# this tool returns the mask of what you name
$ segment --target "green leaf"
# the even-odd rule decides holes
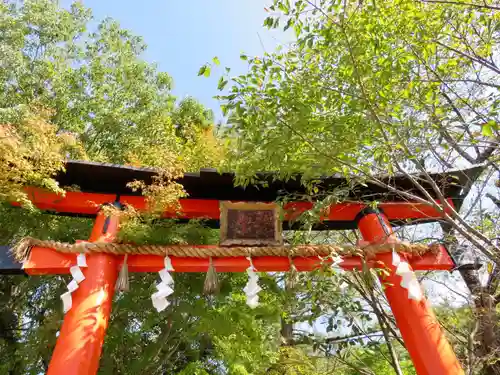
[[[271,28],[273,25],[274,21],[273,17],[267,17],[264,21],[263,26],[265,26],[269,28]]]
[[[481,131],[482,135],[488,137],[489,137],[493,136],[492,123],[492,121],[488,121],[487,123],[483,124]]]
[[[218,57],[216,55],[212,60],[214,64],[218,66],[220,65],[220,61]]]
[[[222,91],[225,87],[227,84],[229,82],[222,77],[221,76],[218,82],[218,90]]]
[[[207,67],[208,66],[204,65],[201,67],[200,68],[198,72],[198,76],[200,76],[204,75],[207,68]]]
[[[205,69],[203,73],[203,74],[205,77],[209,77],[211,73],[211,67],[207,65],[206,67],[205,65]]]

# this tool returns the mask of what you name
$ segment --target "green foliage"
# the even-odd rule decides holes
[[[75,2],[67,11],[51,0],[0,3],[0,131],[10,132],[0,145],[0,169],[9,184],[13,174],[19,178],[13,188],[0,181],[4,201],[27,183],[58,189],[51,179],[66,156],[117,163],[154,166],[162,171],[156,184],[148,186],[135,181],[134,185],[161,207],[172,204],[183,192],[171,181],[185,171],[225,164],[248,182],[257,170],[278,170],[285,179],[298,170],[308,177],[339,172],[350,177],[395,170],[394,163],[425,157],[431,148],[454,148],[444,137],[477,145],[498,136],[497,113],[499,102],[494,78],[486,95],[447,99],[445,95],[470,87],[461,85],[476,71],[476,60],[488,65],[496,50],[499,17],[484,10],[465,12],[458,6],[433,5],[407,0],[381,2],[325,1],[312,2],[275,0],[264,26],[294,30],[296,42],[291,48],[259,57],[239,56],[250,64],[248,74],[229,79],[229,67],[217,83],[222,92],[231,81],[232,88],[221,98],[231,126],[226,137],[227,147],[223,149],[213,127],[213,113],[191,97],[178,102],[171,94],[172,77],[142,59],[145,43],[110,19],[97,23],[96,30],[88,30],[93,20],[90,10]],[[157,275],[131,275],[132,291],[117,295],[100,367],[100,374],[246,374],[300,375],[394,373],[388,349],[391,344],[405,374],[415,373],[395,333],[391,332],[389,341],[366,342],[367,333],[380,331],[382,324],[373,314],[387,309],[373,280],[360,274],[343,275],[329,269],[297,276],[294,285],[280,274],[261,275],[260,306],[254,310],[247,308],[242,290],[247,280],[246,274],[221,274],[221,293],[216,296],[201,296],[205,274],[176,274],[172,307],[159,315],[149,303]],[[3,277],[0,281],[0,373],[39,375],[46,370],[62,317],[59,296],[65,288],[65,276],[37,278]],[[0,241],[7,244],[26,235],[71,242],[88,237],[92,223],[89,219],[60,217],[0,205]],[[218,233],[199,222],[181,226],[172,221],[156,221],[157,216],[129,214],[121,229],[120,240],[142,244],[177,243],[211,244],[217,242]],[[462,359],[468,351],[462,340],[473,318],[464,309],[445,309],[440,316],[456,329],[453,341]],[[325,321],[326,333],[334,338],[343,332],[349,337],[336,341],[307,331],[287,337],[294,346],[284,346],[280,328],[295,324],[313,324]],[[351,181],[299,219],[306,227],[316,220],[321,210],[345,196]],[[331,238],[326,233],[311,240],[311,232],[292,234],[291,242],[338,241],[355,238],[352,232]],[[197,75],[208,77],[220,64],[218,57],[201,67]],[[31,163],[25,168],[8,168],[16,160]],[[460,122],[458,113],[467,109],[466,121]],[[465,139],[463,122],[471,125]],[[494,219],[487,226],[494,233]],[[314,194],[314,182],[306,186]],[[385,324],[394,328],[390,318]]]
[[[223,109],[229,113],[229,121],[236,145],[228,159],[228,168],[234,169],[247,178],[259,170],[279,170],[284,178],[295,172],[304,172],[308,177],[336,173],[365,178],[377,173],[394,172],[398,164],[408,160],[420,160],[443,143],[443,134],[460,141],[463,133],[458,123],[463,122],[473,130],[483,126],[483,135],[472,135],[475,142],[486,142],[483,136],[492,136],[488,120],[497,117],[499,101],[498,86],[488,90],[488,95],[472,95],[464,100],[457,92],[479,90],[489,84],[485,75],[484,80],[470,78],[479,70],[484,71],[486,67],[474,65],[480,53],[482,59],[492,58],[492,49],[498,39],[499,14],[480,7],[473,12],[464,12],[464,7],[432,4],[409,0],[375,2],[339,1],[295,2],[276,0],[270,8],[274,13],[263,22],[269,28],[293,28],[298,39],[291,47],[258,57],[240,56],[249,62],[249,73],[233,78],[229,93],[220,97],[223,102]],[[496,74],[495,67],[489,71]]]
[[[212,111],[207,109],[193,98],[188,97],[182,100],[175,109],[172,115],[172,120],[176,129],[177,135],[183,139],[191,139],[194,137],[197,130],[206,130],[210,128],[214,120],[214,116]]]
[[[180,225],[174,220],[148,220],[148,218],[135,218],[127,222],[120,228],[119,239],[124,242],[130,242],[138,244],[164,244],[167,237],[171,244],[216,244],[219,238],[218,231],[204,227],[202,222],[191,221],[190,224]]]
[[[349,185],[376,181],[374,176],[414,171],[441,170],[486,163],[488,175],[498,174],[498,131],[500,96],[498,53],[500,34],[500,14],[495,7],[468,2],[433,2],[406,0],[382,1],[302,1],[274,0],[263,26],[294,31],[296,39],[293,44],[256,57],[243,54],[239,57],[249,64],[248,73],[230,78],[231,87],[219,98],[222,102],[221,110],[228,115],[230,144],[225,167],[238,172],[238,182],[244,186],[253,181],[256,171],[278,171],[285,180],[299,171],[307,182],[316,176],[338,174],[348,177]],[[478,186],[479,214],[473,218],[467,213],[453,218],[453,228],[466,238],[464,247],[480,252],[498,265],[497,234],[491,229],[491,203],[481,199],[485,191],[499,191],[475,178],[471,182]],[[494,307],[477,306],[484,296],[475,295],[478,318],[485,328],[475,336],[485,338],[489,344],[457,340],[459,354],[470,348],[481,364],[468,364],[472,372],[498,355],[498,320]],[[365,353],[367,364],[353,370],[358,374],[371,367],[377,373],[384,373],[379,357]],[[347,311],[357,311],[355,303],[366,303],[368,292],[363,298],[352,298]],[[330,203],[345,198],[345,190],[331,192]],[[498,276],[492,275],[488,294],[496,294]],[[477,293],[478,278],[475,274],[467,286]],[[460,319],[471,333],[471,318],[464,316]],[[354,363],[359,353],[351,352],[350,363]],[[315,300],[312,308],[321,310],[322,304]],[[414,199],[408,192],[399,190],[403,196]],[[311,295],[317,290],[310,284]]]
[[[172,80],[168,74],[157,70],[156,66],[146,62],[140,57],[147,47],[142,39],[121,28],[117,22],[110,19],[99,22],[95,31],[87,29],[92,18],[91,11],[76,1],[68,10],[57,7],[57,2],[49,0],[31,0],[23,3],[5,2],[0,5],[0,29],[3,35],[2,39],[0,84],[4,88],[0,94],[0,109],[11,111],[21,105],[35,105],[51,110],[51,115],[47,120],[55,126],[58,132],[72,135],[84,147],[78,155],[73,152],[69,156],[116,163],[161,167],[180,164],[180,170],[190,169],[189,160],[180,160],[185,148],[189,148],[199,139],[195,136],[199,130],[208,130],[213,120],[213,114],[192,98],[185,99],[176,105],[175,99],[170,92]],[[192,144],[185,145],[188,137]]]
[[[161,205],[170,202],[181,194],[171,180],[187,169],[218,165],[220,155],[212,126],[213,114],[191,98],[176,103],[170,92],[172,80],[168,75],[140,58],[146,47],[142,39],[119,27],[118,23],[109,19],[99,22],[95,30],[88,30],[92,20],[91,12],[80,3],[74,3],[67,11],[51,0],[32,0],[23,2],[1,2],[0,7],[0,32],[2,43],[0,50],[0,79],[1,169],[7,182],[16,182],[13,186],[2,184],[2,200],[8,200],[26,184],[61,189],[53,185],[52,174],[61,168],[66,156],[117,163],[158,167],[162,172],[155,186],[135,185]],[[239,331],[231,340],[246,342],[244,363],[259,357],[270,357],[272,342],[268,339],[278,315],[273,311],[263,317],[245,306],[240,285],[245,283],[242,278],[223,277],[223,294],[215,299],[201,297],[204,274],[187,274],[176,277],[175,307],[165,314],[157,314],[149,303],[156,275],[132,275],[132,293],[118,296],[101,364],[101,373],[189,373],[194,366],[198,373],[212,373],[233,366],[214,342],[224,342],[219,331],[228,327],[208,323],[207,313],[234,299],[232,308],[248,321],[248,327]],[[38,374],[46,371],[63,315],[59,296],[65,289],[66,277],[55,276],[42,278],[4,277],[0,280],[0,341],[1,373],[20,374]],[[72,242],[89,237],[92,220],[54,216],[1,206],[0,240],[7,245],[24,236]],[[214,242],[215,232],[194,224],[177,228],[170,221],[155,225],[152,218],[133,216],[124,226],[122,235],[138,242],[205,243]],[[18,165],[12,169],[13,162],[31,163],[23,169]],[[238,284],[238,290],[232,291],[232,283]],[[211,325],[210,335],[204,328]],[[207,153],[199,153],[206,146]],[[233,352],[232,360],[239,356]]]
[[[374,347],[375,350],[360,348],[354,349],[351,355],[352,357],[353,363],[348,366],[344,371],[344,375],[356,375],[360,373],[360,369],[369,369],[373,374],[380,375],[390,375],[394,374],[394,370],[387,361],[381,360],[381,356],[388,356],[388,351],[382,346],[378,348]],[[400,350],[401,359],[400,363],[404,375],[415,375],[416,373],[412,363],[409,359],[407,354]]]
[[[61,194],[63,190],[50,177],[63,169],[62,159],[65,153],[73,147],[68,143],[75,140],[65,134],[56,134],[56,128],[46,120],[48,114],[38,110],[36,114],[22,107],[14,110],[0,111],[0,201],[17,201],[28,207],[32,208],[29,200],[24,190],[24,186],[38,186]]]
[[[202,76],[209,77],[210,75],[211,69],[210,65],[206,64],[199,69],[198,76]]]
[[[272,366],[268,373],[271,375],[323,375],[332,372],[321,371],[314,362],[314,360],[309,357],[303,349],[295,347],[284,347],[280,349],[280,356],[278,362]]]
[[[223,368],[256,368],[267,365],[266,357],[272,357],[272,351],[277,335],[276,327],[277,315],[274,309],[267,311],[262,309],[254,311],[246,307],[242,288],[246,282],[245,274],[221,276],[221,294],[214,297],[200,297],[205,274],[182,274],[175,274],[175,292],[171,299],[174,306],[165,313],[157,314],[149,302],[149,296],[154,290],[155,275],[132,275],[133,290],[118,297],[114,308],[101,363],[100,373],[106,374],[118,371],[124,374],[155,373],[209,373],[216,374],[223,373]],[[264,302],[273,296],[264,292]]]

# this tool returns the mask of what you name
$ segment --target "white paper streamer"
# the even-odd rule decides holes
[[[402,261],[400,257],[397,253],[393,251],[392,256],[392,263],[396,268],[395,273],[402,278],[400,285],[404,288],[408,290],[408,298],[413,300],[420,301],[423,297],[422,290],[414,272],[406,261]]]
[[[399,255],[394,250],[392,253],[392,265],[396,267],[401,263],[401,259]]]
[[[172,277],[166,268],[159,271],[160,279],[161,277],[162,282],[168,285],[170,285],[174,283],[174,281]]]
[[[86,258],[85,254],[81,253],[77,255],[77,265],[70,267],[70,272],[73,278],[73,279],[67,286],[68,291],[64,293],[60,296],[63,302],[63,308],[65,314],[72,308],[72,297],[71,293],[77,290],[80,283],[86,279],[80,267],[87,267]]]
[[[153,294],[152,299],[152,301],[153,305],[158,312],[160,312],[166,309],[170,304],[166,298],[155,298]]]
[[[71,292],[69,291],[64,293],[59,297],[62,299],[63,305],[63,309],[64,313],[66,313],[71,309],[72,305],[72,299]]]
[[[339,268],[339,266],[343,261],[342,257],[338,256],[334,256],[332,259],[332,263],[331,267],[334,268]]]
[[[87,267],[86,256],[84,253],[79,253],[77,257],[77,266],[80,267]]]
[[[252,257],[246,257],[246,258],[249,262],[250,263],[249,268],[247,269],[247,273],[248,271],[249,270],[255,271],[255,266],[254,268],[253,262],[251,258]]]
[[[247,273],[249,277],[248,281],[246,285],[243,290],[247,296],[247,300],[246,302],[249,307],[253,309],[258,306],[259,299],[258,294],[262,289],[258,284],[258,276],[255,272],[255,269],[252,261],[250,257],[247,258],[250,264],[249,268],[247,269]]]
[[[157,292],[155,292],[152,296],[152,297],[159,298],[167,297],[173,293],[174,291],[171,287],[165,284],[161,283],[157,285]]]
[[[156,285],[157,292],[153,293],[151,297],[153,305],[158,312],[165,310],[170,304],[166,298],[174,292],[173,287],[174,281],[170,273],[175,270],[172,265],[171,260],[168,256],[165,256],[164,261],[165,268],[159,271],[159,275],[162,281]]]
[[[416,278],[414,278],[408,282],[407,285],[409,299],[415,300],[416,301],[420,301],[423,297],[422,290],[418,281]]]
[[[249,281],[243,289],[243,290],[247,296],[253,296],[258,294],[262,289],[258,284],[256,279],[249,279]]]
[[[73,292],[78,289],[78,284],[76,280],[72,280],[67,286],[67,288],[69,292]]]
[[[73,277],[73,278],[77,283],[81,283],[85,278],[79,266],[73,266],[70,268],[70,272]]]
[[[247,305],[251,308],[253,309],[257,307],[259,303],[259,296],[257,295],[255,295],[247,299]]]
[[[165,255],[164,261],[165,269],[170,272],[175,271],[172,265],[170,257],[167,255],[166,257]]]
[[[400,276],[402,276],[410,272],[412,272],[408,263],[403,261],[396,266],[396,270],[395,273]]]

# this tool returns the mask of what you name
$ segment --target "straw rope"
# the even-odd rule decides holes
[[[332,245],[328,244],[320,245],[274,246],[253,247],[247,246],[224,247],[220,246],[207,248],[187,245],[146,245],[124,244],[101,242],[83,242],[72,244],[49,240],[43,240],[27,237],[22,240],[13,248],[12,252],[17,260],[24,261],[28,256],[33,246],[50,248],[63,253],[109,253],[119,255],[154,255],[184,257],[207,258],[211,257],[268,256],[305,257],[319,256],[323,257],[336,255],[341,256],[363,255],[369,258],[379,253],[394,251],[410,253],[416,255],[422,255],[430,251],[435,252],[439,251],[439,244],[426,245],[422,244],[412,244],[405,242],[390,244],[373,244],[362,248],[350,245]]]

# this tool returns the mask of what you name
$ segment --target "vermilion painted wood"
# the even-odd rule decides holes
[[[69,268],[76,263],[76,254],[64,254],[48,248],[34,247],[29,258],[23,266],[25,272],[31,275],[62,274],[69,273]],[[426,254],[422,256],[409,257],[410,263],[415,270],[450,270],[454,267],[454,263],[443,246],[438,254]],[[129,272],[157,272],[164,267],[164,261],[162,256],[148,255],[129,255],[128,260]],[[266,257],[253,257],[252,260],[257,270],[266,272],[275,271],[288,271],[290,267],[290,260],[286,257],[264,256]],[[187,257],[171,257],[175,272],[206,272],[208,268],[208,259]],[[250,262],[244,257],[233,257],[229,258],[214,258],[213,262],[218,272],[244,272],[248,267]],[[304,257],[302,258],[295,258],[293,262],[299,271],[310,271],[318,268],[321,264],[321,260],[316,257]],[[340,266],[346,270],[361,269],[362,263],[360,257],[345,257]],[[379,256],[367,263],[372,267],[379,267]],[[209,248],[212,246],[197,246],[201,248]],[[116,264],[119,269],[122,259]]]
[[[29,187],[26,190],[30,199],[39,209],[59,212],[64,213],[95,215],[98,213],[101,205],[115,201],[116,196],[111,194],[102,194],[75,192],[67,192],[65,196],[52,193],[42,189]],[[20,206],[17,202],[12,204],[16,206]]]
[[[73,307],[66,315],[48,371],[48,375],[64,374],[77,375],[97,374],[100,355],[109,318],[118,268],[124,259],[113,255],[100,253],[88,255],[88,268],[84,270],[86,278],[73,294]],[[400,286],[400,279],[391,263],[391,254],[380,254],[368,264],[373,268],[385,265],[392,273],[383,281],[391,283],[385,291],[406,345],[419,375],[444,374],[463,374],[455,355],[446,340],[426,300],[418,302],[407,299],[407,290]],[[79,192],[68,192],[64,197],[35,188],[28,188],[28,194],[37,208],[65,213],[98,215],[90,240],[112,241],[118,230],[117,218],[110,219],[106,237],[102,239],[105,217],[98,212],[101,205],[115,200],[115,195]],[[52,249],[36,247],[32,249],[30,257],[24,264],[24,270],[31,275],[69,273],[69,268],[76,263],[76,255],[60,253]],[[393,202],[379,205],[385,214],[385,227],[390,229],[389,220],[439,219],[442,215],[439,211],[428,205],[404,202]],[[180,201],[180,213],[173,210],[165,212],[164,216],[191,219],[198,218],[219,219],[219,200],[184,199]],[[454,264],[443,247],[439,254],[427,254],[421,257],[406,257],[415,270],[451,269]],[[324,215],[323,220],[340,221],[353,221],[364,205],[360,203],[343,203],[330,207]],[[129,272],[155,272],[163,268],[163,256],[135,255],[128,258]],[[361,219],[359,226],[365,239],[376,242],[387,236],[376,214],[369,214]],[[258,271],[288,271],[291,261],[286,257],[255,257],[251,260]],[[172,264],[177,272],[205,272],[208,268],[208,259],[172,257]],[[218,272],[242,272],[249,266],[248,260],[243,257],[213,259]],[[285,218],[289,220],[312,208],[313,202],[292,202],[285,206],[286,213]],[[292,260],[299,271],[316,270],[322,263],[318,257],[305,257]],[[346,257],[340,265],[346,270],[361,269],[360,257]],[[126,196],[119,200],[140,209],[146,209],[144,197]]]
[[[118,271],[117,265],[118,257],[108,254],[99,253],[86,256],[88,267],[81,269],[86,277],[72,295],[72,307],[66,314],[49,366],[47,375],[92,375],[97,374],[104,339],[109,320],[114,292]],[[111,242],[118,231],[118,222],[116,218],[109,218],[106,231],[104,231],[106,218],[102,214],[98,214],[90,239],[93,242],[97,240]],[[68,259],[65,262],[76,266],[76,258]]]
[[[378,256],[390,272],[388,276],[380,276],[381,282],[386,286],[384,290],[401,334],[414,365],[418,375],[463,375],[464,373],[429,304],[425,297],[419,301],[408,299],[408,290],[400,285],[402,278],[395,273],[396,267],[392,265],[392,253],[387,253]],[[358,222],[359,229],[364,239],[375,243],[383,241],[390,237],[395,236],[386,217],[372,213],[365,216]]]
[[[83,192],[67,192],[65,196],[54,194],[38,188],[27,188],[31,200],[40,209],[65,213],[82,214],[97,214],[101,205],[106,203],[115,201],[115,195]],[[420,203],[402,202],[386,202],[379,205],[389,220],[404,220],[437,219],[442,217],[441,213],[432,206]],[[197,218],[220,219],[219,200],[191,199],[181,199],[178,213],[175,209],[165,212],[164,217],[173,218],[195,219]],[[365,205],[361,203],[342,203],[331,206],[324,215],[323,220],[342,221],[353,221],[358,213]],[[313,202],[292,202],[285,205],[285,220],[293,219],[313,207]],[[130,205],[140,210],[144,210],[147,206],[143,196],[120,196],[120,202]],[[449,202],[453,204],[450,198]]]

